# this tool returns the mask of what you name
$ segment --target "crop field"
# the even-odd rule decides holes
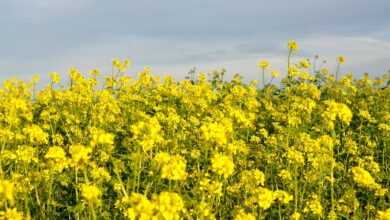
[[[50,73],[51,81],[41,87],[36,76],[31,81],[11,79],[3,82],[0,93],[0,220],[43,219],[151,219],[159,220],[188,219],[234,219],[238,220],[273,219],[390,219],[390,78],[388,74],[375,78],[365,75],[359,78],[343,73],[341,68],[346,61],[343,56],[337,57],[337,68],[316,68],[314,60],[294,58],[299,48],[295,41],[290,41],[286,49],[286,60],[287,73],[280,73],[266,60],[259,60],[259,80],[246,83],[239,74],[227,82],[223,77],[224,72],[215,71],[212,75],[193,73],[188,79],[177,80],[170,76],[153,75],[151,68],[146,68],[135,77],[128,76],[130,61],[113,59],[113,73],[103,74],[97,69],[84,74],[72,67],[66,78],[55,72]]]

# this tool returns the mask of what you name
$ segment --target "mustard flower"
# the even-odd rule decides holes
[[[211,167],[214,172],[219,175],[221,175],[225,178],[226,178],[232,175],[234,171],[235,166],[232,160],[229,156],[224,155],[220,153],[218,153],[214,155],[211,160],[212,165]]]

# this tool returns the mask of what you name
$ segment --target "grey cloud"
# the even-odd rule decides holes
[[[205,1],[207,0],[187,1],[174,0],[160,1],[151,0],[137,1],[118,0],[114,1],[90,0],[16,0],[0,2],[0,23],[2,30],[0,45],[0,73],[20,73],[45,72],[57,69],[63,70],[72,65],[79,65],[83,67],[108,65],[112,57],[132,57],[137,65],[155,65],[165,70],[171,67],[177,71],[186,69],[188,66],[205,64],[208,68],[212,65],[233,63],[239,67],[227,65],[235,70],[241,68],[248,72],[255,72],[255,67],[246,68],[242,66],[261,58],[285,57],[285,45],[288,39],[314,40],[320,36],[353,37],[363,37],[379,39],[381,44],[390,41],[389,29],[390,17],[390,2],[386,0],[366,1],[368,0],[320,1],[305,0],[295,1],[276,0],[272,1],[250,0],[243,1],[221,0]],[[385,67],[386,56],[373,50],[367,50],[366,54],[377,58],[363,67],[360,62],[350,69],[371,69],[378,72]],[[325,48],[316,43],[310,48],[302,48],[300,55],[311,56],[315,53],[321,53]],[[335,46],[329,45],[333,50],[341,50],[332,52],[324,51],[327,55],[334,56],[342,52],[343,44]]]

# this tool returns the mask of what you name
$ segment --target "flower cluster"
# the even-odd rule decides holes
[[[93,70],[86,74],[75,68],[70,68],[68,77],[56,72],[50,73],[50,82],[44,86],[35,76],[32,81],[6,80],[0,88],[0,219],[248,219],[390,219],[390,79],[388,74],[371,80],[367,74],[358,79],[349,74],[342,75],[345,57],[337,57],[337,70],[334,74],[324,66],[317,70],[319,55],[312,59],[294,59],[299,50],[297,42],[289,41],[287,46],[288,54],[288,67],[285,73],[272,68],[268,60],[261,60],[258,65],[262,82],[253,81],[246,83],[240,75],[235,75],[229,82],[224,78],[226,70],[213,71],[209,75],[193,71],[188,79],[176,81],[173,77],[152,75],[152,68],[147,67],[139,72],[137,77],[127,72],[131,64],[129,60],[113,59],[113,72],[108,74]],[[273,83],[276,77],[282,77],[277,83]]]

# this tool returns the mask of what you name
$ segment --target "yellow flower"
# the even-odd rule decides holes
[[[221,182],[217,181],[211,181],[211,180],[207,178],[204,178],[199,181],[199,190],[206,194],[210,196],[220,197],[223,195],[222,192],[222,188],[223,186]]]
[[[235,214],[234,220],[254,220],[256,219],[255,216],[249,213],[247,213],[242,209],[240,209],[236,215]]]
[[[92,128],[91,131],[92,141],[91,139],[91,144],[93,147],[97,145],[112,145],[114,144],[114,140],[115,136],[113,134],[105,132],[105,131],[100,129]]]
[[[274,71],[271,71],[271,75],[273,78],[277,78],[280,74],[280,72],[276,70],[272,70]]]
[[[343,56],[338,56],[337,58],[337,62],[340,64],[344,64],[345,62],[345,57]]]
[[[15,188],[13,183],[7,180],[1,180],[0,178],[0,204],[1,206],[2,202],[8,201],[11,205],[14,204],[14,188]]]
[[[82,184],[81,187],[81,194],[84,199],[88,202],[93,203],[99,203],[100,201],[101,192],[99,188],[97,186],[89,184]]]
[[[255,189],[252,191],[253,195],[247,199],[247,200],[245,203],[250,206],[252,206],[249,204],[256,204],[261,208],[265,210],[269,209],[274,201],[275,200],[274,193],[270,190],[266,188],[258,187],[260,188]]]
[[[184,207],[184,203],[182,199],[177,193],[169,192],[161,192],[158,196],[154,197],[153,202],[156,208],[157,212],[157,219],[166,219],[179,220],[181,217],[181,213],[184,212],[185,208]]]
[[[390,144],[390,119],[388,75],[372,80],[366,75],[356,80],[351,73],[337,80],[327,69],[322,69],[326,64],[316,58],[316,68],[306,59],[291,62],[291,58],[298,49],[296,41],[290,41],[288,47],[288,63],[285,77],[278,84],[260,88],[255,80],[248,83],[238,74],[228,80],[224,76],[225,70],[211,71],[209,77],[203,73],[196,76],[197,71],[190,71],[191,80],[177,80],[170,76],[153,75],[149,66],[140,71],[138,78],[122,73],[131,65],[129,60],[113,59],[113,72],[98,80],[99,70],[93,70],[88,75],[75,68],[69,69],[70,82],[59,86],[54,83],[61,83],[59,73],[50,73],[51,81],[44,85],[14,79],[6,80],[0,87],[0,220],[13,219],[53,219],[67,217],[85,219],[104,219],[108,218],[141,220],[186,219],[229,219],[248,220],[269,218],[300,219],[335,219],[339,218],[390,219],[389,194],[386,147]],[[258,63],[262,76],[269,70],[269,84],[281,73],[273,69],[265,59]],[[336,57],[338,70],[346,60]]]
[[[275,200],[279,201],[284,204],[286,204],[293,200],[293,196],[286,192],[282,190],[277,190],[273,192],[274,196],[273,194]]]
[[[28,164],[32,162],[38,163],[38,158],[35,156],[36,152],[36,148],[35,148],[31,146],[22,146],[24,147],[19,147],[16,152],[16,153],[18,160]]]
[[[19,212],[18,212],[16,208],[7,208],[2,217],[0,213],[0,219],[9,220],[21,220],[25,219],[23,215],[23,213]]]
[[[304,165],[305,161],[305,159],[303,153],[293,149],[288,149],[286,156],[289,162],[293,164],[300,165]]]
[[[125,72],[128,68],[131,63],[129,59],[125,59],[123,62],[116,58],[115,57],[112,61],[112,65],[120,72]]]
[[[258,67],[262,69],[267,69],[265,68],[269,67],[269,62],[266,60],[260,60],[258,63]]]
[[[47,166],[52,170],[56,172],[61,172],[66,168],[68,167],[69,163],[66,156],[65,152],[62,147],[56,146],[51,146],[45,155],[45,159],[49,160]]]
[[[301,218],[301,214],[299,212],[295,212],[290,216],[291,220],[299,220]]]
[[[388,191],[388,189],[386,188],[378,188],[377,190],[376,188],[375,195],[375,196],[382,197],[386,196],[385,195]]]
[[[152,218],[154,214],[155,206],[151,201],[149,201],[147,197],[141,194],[133,192],[130,196],[131,197],[123,197],[121,203],[126,206],[128,202],[130,206],[129,208],[125,210],[125,216],[132,220],[139,219],[150,219]]]
[[[161,126],[157,118],[153,117],[154,118],[149,118],[144,121],[140,121],[132,125],[131,126],[131,130],[133,134],[133,136],[137,143],[144,151],[148,151],[152,149],[156,144],[162,141],[162,138],[160,134],[161,128]]]
[[[91,75],[94,77],[98,77],[101,73],[100,70],[96,69],[92,69],[94,70],[90,70],[89,73]]]
[[[330,211],[328,214],[328,219],[331,220],[337,220],[337,215],[335,211]]]
[[[186,169],[186,162],[184,158],[178,155],[177,155],[170,157],[170,162],[163,165],[162,169],[161,170],[161,177],[164,178],[174,180],[185,180],[187,176]]]
[[[50,147],[45,156],[46,159],[63,160],[65,160],[66,159],[66,155],[64,150],[62,150],[64,149],[58,146],[52,146],[54,147]]]
[[[390,220],[390,208],[389,208],[384,211],[378,211],[377,219],[380,220]]]
[[[39,126],[34,124],[24,128],[23,127],[23,132],[26,136],[30,144],[46,144],[48,141],[48,134]]]
[[[289,40],[288,43],[288,49],[293,52],[298,50],[299,48],[297,42],[294,40]]]
[[[114,58],[112,61],[112,65],[118,69],[119,69],[121,65],[121,61],[117,58]]]
[[[363,110],[359,110],[359,116],[360,116],[370,122],[372,121],[372,117],[369,112],[370,111]]]
[[[220,153],[216,153],[211,160],[212,164],[212,170],[219,175],[221,175],[225,178],[226,178],[232,175],[234,171],[235,166],[232,160],[229,156],[224,155]]]
[[[312,198],[308,201],[307,201],[305,209],[304,207],[304,212],[310,212],[314,214],[315,215],[321,216],[323,215],[322,210],[323,212],[323,207],[322,207],[320,198],[318,198],[318,196],[314,194],[310,197]]]
[[[200,158],[201,154],[201,152],[197,149],[193,149],[192,151],[191,149],[190,156],[191,154],[191,158],[196,159]]]
[[[60,77],[59,73],[55,72],[51,72],[50,75],[50,77],[53,83],[56,84],[60,82]]]
[[[32,84],[35,84],[39,82],[40,81],[40,77],[39,74],[34,74],[32,77],[32,81],[31,79]]]
[[[254,170],[246,170],[241,173],[240,183],[244,185],[245,188],[249,190],[250,189],[254,187],[263,186],[264,186],[265,178],[265,176],[263,172],[257,169],[252,169]]]
[[[208,122],[203,124],[200,128],[201,134],[202,134],[201,138],[206,141],[209,141],[215,143],[219,146],[221,146],[225,145],[228,141],[229,134],[232,128],[230,127],[233,126],[229,123]]]
[[[198,216],[202,219],[207,219],[214,220],[216,219],[213,213],[213,210],[212,205],[209,204],[204,201],[202,201],[196,205],[196,212],[197,216]]]
[[[292,180],[292,178],[291,174],[288,170],[282,169],[284,170],[281,170],[278,174],[279,177],[283,180],[288,181]]]
[[[161,178],[165,179],[176,180],[185,180],[187,176],[186,169],[186,161],[182,156],[178,155],[174,155],[172,156],[167,153],[163,152],[159,152],[154,158],[154,160],[158,166],[161,171]]]
[[[342,103],[338,103],[333,100],[327,100],[323,102],[327,105],[327,107],[326,111],[323,116],[327,119],[333,121],[335,121],[336,117],[337,117],[343,122],[348,125],[351,121],[353,116],[352,112],[347,105],[346,105]]]
[[[92,149],[83,145],[79,144],[74,144],[76,145],[71,145],[69,148],[69,153],[71,154],[72,158],[72,162],[76,165],[80,163],[81,162],[87,162],[89,159],[89,155],[92,151]]]
[[[157,165],[161,167],[162,166],[165,164],[169,163],[171,159],[171,155],[170,157],[169,153],[163,152],[159,152],[155,155],[154,160],[157,164]]]
[[[302,59],[299,63],[301,67],[305,68],[309,68],[310,67],[310,63],[308,59]]]
[[[364,169],[356,166],[352,168],[352,175],[353,179],[358,185],[369,188],[370,189],[375,189],[380,188],[380,185],[376,183],[374,178],[373,178],[369,172]]]

